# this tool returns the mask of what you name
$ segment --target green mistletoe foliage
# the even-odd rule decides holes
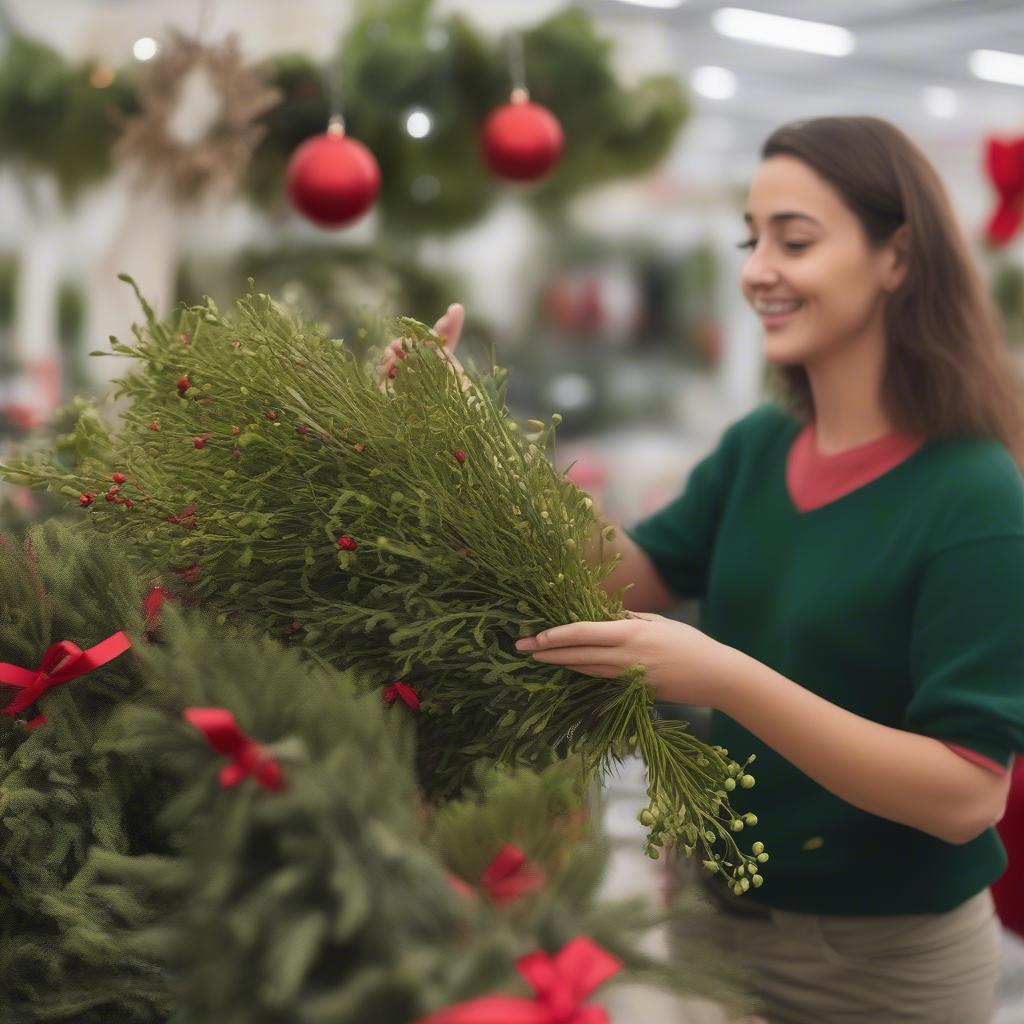
[[[557,757],[576,752],[590,772],[637,751],[649,766],[651,850],[672,838],[730,877],[738,890],[761,884],[765,852],[742,853],[733,836],[757,819],[732,813],[727,792],[754,779],[725,752],[690,737],[682,722],[655,719],[641,668],[618,680],[595,679],[535,662],[514,650],[515,639],[560,622],[620,619],[624,607],[598,586],[612,566],[599,550],[593,563],[583,556],[599,530],[588,498],[555,470],[546,456],[557,420],[516,425],[504,404],[504,372],[495,367],[467,385],[435,351],[429,329],[405,319],[396,330],[417,341],[386,382],[316,327],[281,311],[268,295],[250,293],[224,314],[212,304],[185,308],[163,324],[149,311],[132,344],[113,341],[115,351],[137,360],[137,369],[121,380],[116,394],[127,402],[119,433],[98,437],[95,418],[84,418],[80,462],[73,470],[45,458],[5,467],[6,478],[65,493],[96,529],[141,551],[141,572],[163,572],[166,581],[227,619],[251,622],[294,645],[322,664],[356,669],[366,684],[417,720],[420,780],[432,800],[457,796],[480,759],[542,768]]]

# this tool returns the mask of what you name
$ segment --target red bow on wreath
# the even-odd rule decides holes
[[[237,785],[245,778],[251,776],[267,791],[281,791],[284,787],[284,779],[280,765],[265,749],[241,730],[231,712],[223,708],[207,708],[193,707],[183,710],[183,717],[200,731],[212,749],[231,758],[231,762],[222,769],[219,775],[220,785],[225,788]]]
[[[0,684],[18,687],[20,691],[0,713],[12,716],[30,707],[51,688],[82,676],[108,663],[132,646],[127,636],[119,631],[93,647],[84,651],[72,642],[64,640],[50,646],[43,655],[38,668],[32,670],[8,663],[0,663]],[[28,727],[34,728],[46,721],[45,716],[39,715],[27,722]]]
[[[527,999],[499,995],[479,998],[427,1015],[415,1024],[609,1024],[608,1014],[601,1006],[582,1006],[583,1000],[605,981],[622,969],[623,964],[584,936],[570,940],[554,958],[541,950],[519,958],[516,968],[535,991],[535,999]]]
[[[988,223],[986,233],[989,243],[995,245],[1005,245],[1012,239],[1024,221],[1024,136],[1013,140],[1003,140],[993,137],[988,140],[986,154],[986,170],[999,195],[999,202]]]
[[[482,875],[481,884],[494,903],[503,904],[515,901],[527,893],[543,886],[545,882],[545,877],[542,871],[530,862],[524,853],[513,844],[506,844],[496,855]]]

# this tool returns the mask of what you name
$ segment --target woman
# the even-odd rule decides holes
[[[716,450],[694,469],[680,498],[638,525],[620,542],[621,562],[606,582],[639,615],[625,621],[558,625],[516,645],[534,659],[605,678],[642,663],[660,699],[713,708],[712,739],[741,759],[756,752],[758,786],[733,803],[757,811],[760,823],[752,833],[771,853],[763,887],[738,899],[712,888],[721,911],[715,924],[723,946],[750,962],[755,986],[772,1024],[911,1022],[978,1024],[991,1018],[999,964],[998,932],[988,888],[1006,864],[994,827],[1006,805],[1011,757],[1024,748],[1024,490],[1017,462],[1024,456],[1021,398],[994,316],[935,171],[912,143],[892,125],[874,118],[824,118],[782,127],[769,138],[749,194],[742,290],[764,325],[764,357],[782,373],[789,409],[765,405],[727,430]],[[682,597],[702,599],[701,631],[651,613]],[[440,325],[453,348],[462,311],[453,308]]]

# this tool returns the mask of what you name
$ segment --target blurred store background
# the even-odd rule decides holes
[[[275,0],[0,0],[0,449],[33,436],[75,395],[99,396],[123,366],[117,358],[91,358],[141,316],[131,291],[116,275],[130,273],[159,314],[209,293],[220,305],[239,294],[248,278],[361,348],[381,340],[382,317],[400,313],[431,322],[454,300],[469,310],[464,351],[510,367],[513,410],[524,418],[563,414],[557,458],[615,521],[629,521],[667,501],[725,425],[762,399],[765,382],[757,323],[737,289],[744,194],[766,135],[785,120],[828,114],[876,114],[906,129],[938,166],[1004,318],[1007,344],[1024,353],[1024,230],[1016,231],[1015,211],[1024,211],[1024,3],[1016,0],[761,0],[742,10],[707,0]],[[304,140],[324,132],[333,113],[343,113],[348,136],[365,143],[381,168],[381,190],[365,213],[340,229],[324,230],[301,215],[287,189],[290,159]],[[518,84],[556,116],[565,135],[561,157],[539,182],[515,183],[481,159],[481,126]],[[611,885],[664,885],[661,869],[637,857],[642,787],[629,766],[610,792],[608,831],[624,850]],[[999,1022],[1024,1021],[1011,990],[1024,987],[1019,949],[1008,936],[1007,1000]],[[615,1021],[704,1020],[622,1000]],[[7,519],[21,522],[40,512],[30,495],[7,489],[2,499]],[[1001,204],[1011,224],[992,233],[992,216]],[[315,189],[316,165],[298,188]]]

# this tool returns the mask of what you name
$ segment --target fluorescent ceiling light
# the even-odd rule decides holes
[[[853,34],[842,27],[737,8],[722,8],[712,14],[712,24],[720,34],[748,42],[833,56],[846,56],[852,52],[855,44]]]
[[[673,9],[681,6],[686,0],[620,0],[620,2],[636,6],[660,9]]]
[[[969,58],[969,68],[976,77],[989,81],[1020,86],[1024,86],[1024,55],[1008,52],[988,50],[978,50],[972,52]]]
[[[737,79],[734,73],[725,68],[716,66],[702,66],[693,70],[691,77],[691,85],[695,92],[707,98],[717,100],[724,100],[732,97],[737,89]]]
[[[959,95],[951,88],[935,86],[924,88],[922,95],[922,101],[927,112],[934,117],[941,119],[951,119],[957,117],[961,107]]]

